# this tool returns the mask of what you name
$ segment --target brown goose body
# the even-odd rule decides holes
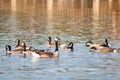
[[[48,52],[42,51],[44,52],[40,51],[33,51],[32,53],[33,57],[39,57],[46,58],[53,57],[53,53],[52,52]]]
[[[20,39],[18,39],[16,40],[17,46],[16,44],[15,49],[25,49],[23,47],[23,43],[20,42]],[[32,46],[26,46],[27,51],[28,50],[31,50],[32,48]]]
[[[106,39],[105,38],[105,43],[94,43],[91,41],[90,40],[86,42],[86,46],[92,47],[96,47],[100,49],[103,48],[108,47],[112,47],[110,46],[112,45],[108,44],[108,40]]]
[[[59,57],[58,48],[58,41],[57,43],[58,39],[56,37],[55,39],[55,52],[43,51],[33,51],[31,52],[33,56],[33,57],[37,57],[48,58],[55,57],[53,58],[58,58]]]
[[[8,54],[12,54],[10,53],[15,54],[21,54],[23,50],[24,49],[16,49],[12,50],[10,45],[6,45],[5,50],[6,48],[6,56]]]
[[[71,51],[73,52],[73,42],[70,42],[66,47],[65,45],[64,50]]]
[[[90,50],[91,53],[93,51],[98,53],[102,53],[115,52],[119,52],[119,49],[115,48],[111,48],[107,47],[99,49],[98,49],[95,47],[91,47]]]
[[[15,49],[24,49],[22,45],[15,47]],[[28,50],[31,50],[33,48],[30,46],[26,46],[27,51]]]

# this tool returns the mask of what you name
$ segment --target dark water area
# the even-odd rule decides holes
[[[0,80],[14,80],[12,79],[19,80],[107,80],[105,79],[114,80],[120,80],[120,53],[97,54],[92,54],[89,52],[89,48],[85,46],[85,42],[89,39],[95,42],[104,42],[104,38],[108,38],[110,44],[113,46],[111,47],[120,48],[120,26],[119,28],[120,22],[120,0],[114,0],[116,1],[110,0],[0,0],[0,65]],[[49,35],[53,38],[57,36],[61,38],[61,42],[67,44],[70,42],[74,42],[74,52],[66,51],[60,48],[59,50],[60,56],[58,60],[56,60],[53,58],[35,58],[29,55],[25,58],[18,54],[13,54],[9,57],[10,56],[5,56],[5,45],[9,44],[14,49],[16,39],[19,39],[27,43],[26,44],[38,49],[47,49],[47,41]],[[54,51],[54,47],[53,49],[50,51]]]

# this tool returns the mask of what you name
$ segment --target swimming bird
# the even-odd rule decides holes
[[[35,49],[31,48],[33,49],[26,49],[26,45],[25,42],[22,42],[23,49],[22,53],[24,58],[25,56],[26,58],[26,54],[31,54],[33,52],[38,52],[36,53],[40,52],[44,52],[46,50]]]
[[[90,40],[86,42],[86,46],[93,47],[97,47],[101,49],[102,48],[107,47],[111,47],[110,43],[109,45],[108,43],[108,39],[106,37],[105,42],[106,43],[94,43],[91,41]]]
[[[65,45],[64,50],[71,51],[73,52],[73,48],[74,50],[73,46],[73,42],[71,42],[66,46]]]
[[[90,40],[89,39],[86,43],[86,47],[87,45],[88,47],[93,44],[95,44]]]
[[[20,39],[18,39],[16,40],[17,46],[16,44],[15,49],[23,49],[23,45],[20,41]],[[26,49],[30,49],[28,50],[32,49],[32,46],[26,46]]]
[[[38,51],[33,51],[31,52],[33,56],[33,57],[37,57],[48,58],[55,57],[53,58],[58,58],[59,57],[58,48],[58,38],[55,38],[55,52],[43,51],[42,52],[40,51],[36,52]]]
[[[6,56],[8,54],[15,53],[13,54],[18,54],[22,53],[23,49],[14,49],[13,51],[10,45],[6,45],[5,47],[6,51]]]
[[[32,54],[30,53],[34,51],[37,52],[44,52],[46,50],[36,49],[31,48],[33,49],[26,49],[26,45],[25,42],[22,42],[23,48],[23,52],[22,53],[28,54]]]
[[[48,48],[55,47],[55,45],[56,44],[52,43],[52,39],[49,35],[48,40]]]
[[[50,35],[48,38],[48,48],[54,48],[55,47],[55,43],[52,43],[52,39]],[[63,47],[67,47],[67,45],[65,44],[61,44],[60,41],[61,39],[58,37],[54,37],[58,39],[58,47],[65,48]]]
[[[20,39],[17,39],[16,42],[17,43],[16,47],[20,46]]]
[[[114,48],[106,47],[99,49],[95,48],[97,47],[92,47],[88,50],[91,52],[103,53],[112,52],[120,52],[120,48]]]

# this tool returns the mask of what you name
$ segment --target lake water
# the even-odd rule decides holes
[[[85,46],[85,42],[89,40],[89,39],[95,42],[104,42],[104,38],[108,38],[110,44],[113,46],[111,47],[120,48],[120,26],[119,28],[120,22],[120,0],[116,0],[116,2],[112,0],[0,0],[0,80],[56,80],[110,80],[120,80],[120,53],[118,53],[98,54],[100,53],[92,54],[89,52],[89,48]],[[58,61],[53,58],[35,58],[29,55],[25,58],[18,54],[13,54],[10,56],[5,56],[5,45],[9,44],[14,49],[16,39],[19,39],[23,41],[28,45],[32,46],[37,49],[47,49],[47,42],[48,36],[55,37],[60,37],[62,43],[66,43],[73,42],[74,44],[74,52],[65,51],[59,47],[59,53],[60,55]],[[50,51],[54,51],[53,47]]]

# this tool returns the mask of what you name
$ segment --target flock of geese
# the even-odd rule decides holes
[[[68,45],[64,44],[60,44],[60,39],[59,37],[55,37],[54,39],[54,43],[52,43],[52,39],[49,35],[48,40],[48,48],[53,48],[56,50],[53,52],[49,51],[49,49],[46,50],[42,49],[36,49],[31,46],[26,46],[25,42],[21,42],[20,39],[17,39],[16,42],[17,44],[14,48],[14,50],[12,50],[10,45],[6,45],[5,47],[6,51],[6,55],[17,54],[22,54],[25,59],[26,55],[26,54],[30,54],[34,57],[50,58],[54,57],[55,58],[59,58],[59,50],[58,52],[59,47],[61,47],[65,50],[72,51],[72,53],[74,49],[73,46],[73,42],[70,42]],[[106,38],[104,43],[93,43],[91,40],[87,41],[85,45],[90,48],[89,49],[90,52],[101,53],[117,52],[120,52],[120,48],[112,48],[110,44],[108,42],[108,38],[107,40]]]
[[[91,48],[89,50],[90,52],[103,53],[116,52],[120,52],[120,48],[112,48],[111,44],[108,43],[108,38],[107,40],[106,38],[104,43],[94,43],[91,41],[90,40],[86,42],[86,46],[89,46]]]
[[[46,50],[42,49],[35,49],[31,46],[26,46],[25,42],[21,42],[20,39],[17,39],[16,42],[17,44],[14,48],[14,50],[12,50],[10,45],[6,45],[5,47],[6,51],[6,55],[17,54],[22,54],[25,59],[26,55],[27,54],[32,54],[33,57],[39,57],[46,58],[50,58],[55,57],[53,58],[58,58],[59,56],[58,48],[61,47],[65,47],[62,49],[66,50],[73,51],[73,42],[71,42],[67,45],[65,44],[61,44],[59,43],[60,39],[59,37],[55,37],[54,39],[54,43],[52,43],[52,38],[50,37],[48,37],[48,46],[47,44],[48,48],[55,48],[55,51],[53,52],[49,51],[49,49]]]

